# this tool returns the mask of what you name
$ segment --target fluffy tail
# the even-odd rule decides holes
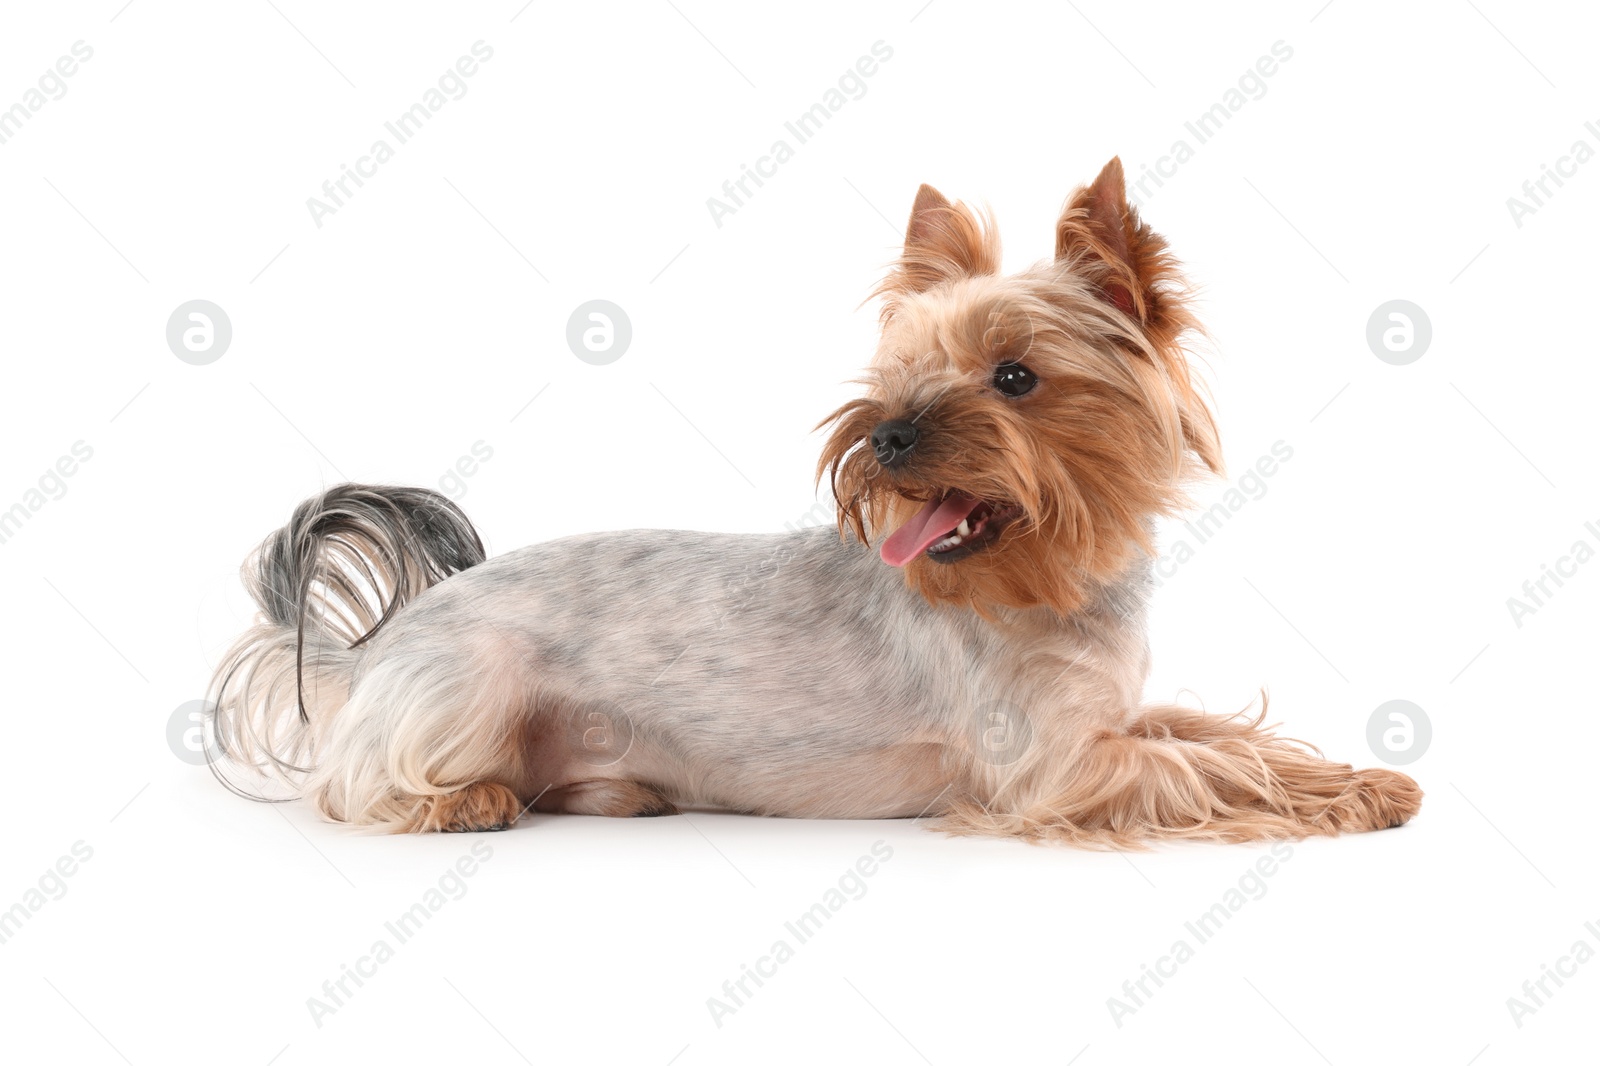
[[[262,612],[261,619],[238,640],[217,669],[208,695],[214,709],[214,734],[206,750],[214,773],[230,790],[255,799],[286,798],[243,787],[227,770],[231,766],[274,791],[296,795],[315,761],[317,740],[347,698],[349,684],[363,646],[408,602],[429,587],[484,560],[484,547],[463,512],[446,497],[427,489],[343,483],[301,503],[285,527],[269,536],[244,564],[241,577]]]

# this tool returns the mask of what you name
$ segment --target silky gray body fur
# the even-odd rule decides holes
[[[337,805],[354,815],[374,787],[406,787],[407,768],[393,765],[399,748],[447,749],[452,730],[474,733],[472,745],[505,744],[517,752],[517,780],[505,782],[526,795],[610,780],[647,782],[676,804],[799,817],[902,817],[936,810],[952,786],[983,801],[1053,769],[1039,765],[1040,753],[1068,754],[1076,738],[1122,727],[1134,713],[1148,662],[1143,623],[1149,571],[1139,567],[1066,620],[1046,610],[1006,612],[991,623],[970,609],[930,604],[871,550],[828,529],[756,536],[646,530],[577,536],[517,550],[453,575],[420,595],[379,631],[356,662],[347,704],[328,726],[319,757]]]

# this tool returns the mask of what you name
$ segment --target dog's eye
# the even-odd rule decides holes
[[[1030,392],[1038,383],[1037,377],[1023,365],[1016,363],[1010,363],[997,366],[992,379],[993,386],[1004,395],[1015,398]]]

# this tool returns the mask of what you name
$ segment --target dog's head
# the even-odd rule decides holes
[[[1182,484],[1202,466],[1221,472],[1214,420],[1189,371],[1183,336],[1194,327],[1175,259],[1126,201],[1121,161],[1113,159],[1093,183],[1071,194],[1056,224],[1054,257],[1019,275],[1001,277],[999,243],[992,224],[924,184],[915,199],[902,256],[878,290],[884,298],[881,341],[866,378],[867,394],[843,406],[823,424],[832,426],[818,469],[831,478],[841,526],[865,541],[878,540],[884,562],[900,567],[927,598],[977,608],[1046,606],[1065,612],[1078,606],[1090,586],[1118,575],[1149,542],[1149,520],[1182,504]]]

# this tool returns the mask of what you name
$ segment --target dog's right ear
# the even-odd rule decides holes
[[[924,184],[919,188],[907,226],[903,254],[877,291],[892,301],[895,297],[919,293],[945,282],[967,277],[997,273],[1000,266],[1000,243],[991,221],[982,220],[962,202],[952,203],[931,186]]]

